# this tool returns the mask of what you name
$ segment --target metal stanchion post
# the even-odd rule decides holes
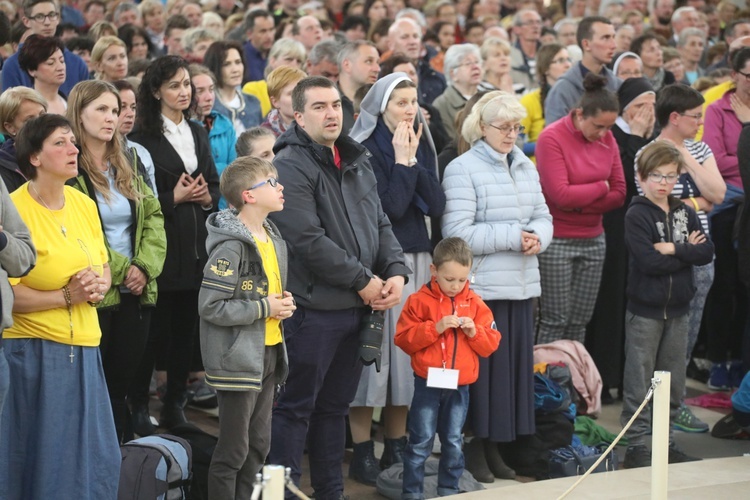
[[[264,486],[263,493],[263,500],[283,500],[285,491],[285,467],[278,465],[266,465],[263,469]]]
[[[659,381],[655,388],[653,402],[652,433],[652,461],[651,500],[666,500],[668,488],[668,470],[670,399],[671,373],[664,371],[656,371],[653,378]]]

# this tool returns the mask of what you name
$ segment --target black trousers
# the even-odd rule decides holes
[[[122,293],[119,308],[97,311],[102,335],[100,346],[101,356],[118,438],[122,442],[132,439],[132,436],[125,436],[129,413],[126,399],[145,351],[153,307],[140,307],[140,297],[127,293]]]
[[[131,404],[147,405],[149,385],[154,367],[154,357],[156,346],[162,341],[166,342],[166,352],[167,390],[164,403],[185,403],[186,384],[191,365],[194,343],[197,335],[199,318],[198,311],[198,289],[189,291],[176,291],[160,292],[153,314],[147,347],[138,370],[131,394]]]

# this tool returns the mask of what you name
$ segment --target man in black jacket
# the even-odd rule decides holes
[[[307,439],[312,484],[317,500],[337,500],[343,497],[342,467],[345,442],[344,420],[357,388],[362,365],[357,361],[360,325],[368,305],[375,310],[386,310],[399,303],[405,278],[411,272],[405,264],[402,250],[392,232],[390,222],[383,212],[377,192],[375,176],[369,163],[370,152],[346,135],[341,135],[342,125],[341,97],[334,84],[324,77],[307,77],[296,86],[291,97],[296,121],[276,142],[274,163],[285,188],[285,209],[271,216],[289,246],[289,269],[288,288],[294,296],[299,310],[284,325],[289,357],[290,373],[274,410],[270,463],[293,467],[292,477],[298,484],[301,472],[300,464]]]

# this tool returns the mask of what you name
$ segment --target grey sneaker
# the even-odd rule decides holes
[[[701,458],[691,456],[686,454],[680,450],[674,445],[670,445],[668,452],[668,464],[691,462],[696,461],[701,461]]]
[[[680,408],[678,414],[673,422],[673,428],[684,432],[699,433],[703,433],[708,432],[710,426],[695,416],[687,405],[683,403]]]

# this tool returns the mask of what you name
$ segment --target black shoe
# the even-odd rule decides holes
[[[380,468],[384,470],[395,464],[403,463],[403,459],[402,455],[407,443],[406,435],[397,439],[392,439],[384,438],[384,450],[380,460]]]
[[[162,408],[159,423],[160,427],[169,429],[178,425],[187,423],[188,421],[184,413],[183,406],[177,403],[171,402],[166,402]]]
[[[505,463],[498,449],[498,444],[487,439],[482,441],[484,442],[485,455],[488,467],[495,478],[511,480],[516,478],[516,472]]]
[[[644,445],[637,445],[635,446],[629,446],[626,451],[624,463],[624,468],[629,469],[634,468],[647,467],[651,465],[651,451]]]
[[[134,433],[142,437],[154,434],[156,430],[151,421],[148,406],[143,405],[132,406],[131,413],[131,417],[132,429]]]
[[[691,456],[686,454],[680,450],[674,445],[670,445],[668,452],[668,464],[681,463],[692,462],[697,461],[701,461],[701,458]]]
[[[381,471],[378,463],[374,455],[374,442],[370,440],[359,444],[353,443],[353,455],[349,470],[349,477],[360,483],[371,486],[375,486],[377,478]]]
[[[611,405],[615,403],[615,399],[612,397],[609,386],[604,385],[602,389],[601,394],[601,404],[604,405]]]
[[[478,482],[485,483],[494,483],[495,476],[489,468],[485,453],[484,440],[478,438],[474,438],[464,444],[465,469],[469,471]]]

